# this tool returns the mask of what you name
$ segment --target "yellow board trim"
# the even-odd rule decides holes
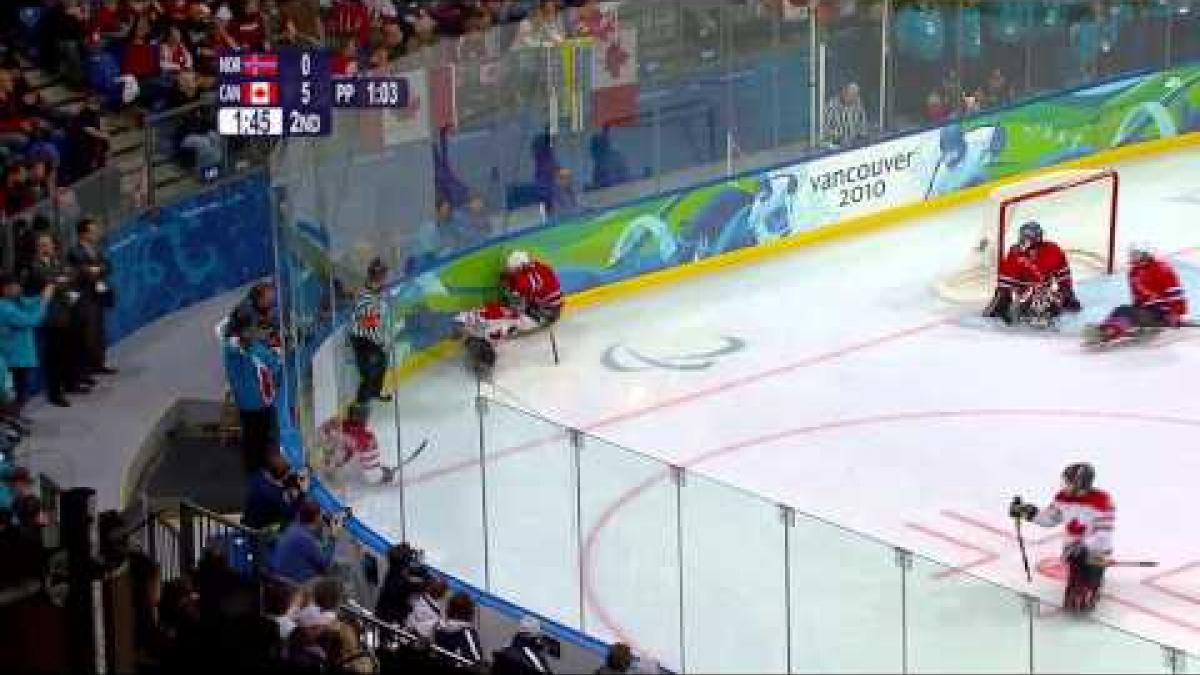
[[[1089,156],[1033,171],[1020,173],[930,199],[845,219],[839,222],[762,245],[740,249],[690,263],[661,270],[570,295],[566,304],[566,314],[604,302],[614,301],[636,293],[710,273],[771,258],[800,249],[868,233],[986,198],[997,187],[1027,179],[1042,173],[1065,170],[1103,167],[1111,164],[1193,147],[1200,146],[1200,131],[1101,151]],[[460,346],[456,340],[444,340],[390,370],[387,379],[392,388],[433,362],[456,353]]]
[[[570,296],[569,308],[580,309],[602,302],[614,300],[643,290],[731,267],[759,261],[798,249],[864,234],[986,198],[997,187],[1027,179],[1038,174],[1072,169],[1097,168],[1118,162],[1200,145],[1200,132],[1196,132],[1117,148],[1035,171],[1021,173],[927,200],[849,218],[836,223],[762,245],[740,249],[683,265],[664,269],[604,286],[589,289]]]

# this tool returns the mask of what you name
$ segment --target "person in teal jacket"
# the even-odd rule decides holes
[[[23,296],[20,281],[12,275],[0,274],[0,354],[11,377],[17,411],[30,398],[33,370],[39,366],[35,338],[34,329],[42,323],[45,317],[48,300],[55,291],[54,285],[48,285],[39,296]]]

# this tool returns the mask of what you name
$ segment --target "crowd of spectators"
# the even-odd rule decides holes
[[[29,231],[27,245],[32,254],[21,259],[17,273],[0,272],[0,481],[0,531],[7,542],[19,546],[13,554],[0,543],[0,557],[5,563],[1,576],[7,582],[29,571],[38,530],[44,517],[35,496],[30,471],[16,462],[22,441],[32,433],[35,422],[25,415],[25,407],[40,387],[50,405],[70,407],[68,396],[86,395],[97,386],[99,377],[117,374],[107,361],[105,315],[116,299],[108,284],[109,264],[101,245],[104,230],[97,219],[83,217],[76,226],[77,243],[63,253],[51,231]]]
[[[115,293],[109,284],[110,266],[102,246],[103,226],[96,218],[84,217],[76,226],[76,243],[64,253],[53,231],[32,229],[27,234],[29,256],[19,258],[17,274],[0,274],[0,360],[3,364],[0,398],[8,401],[11,414],[24,425],[30,423],[20,413],[35,391],[34,373],[38,372],[48,402],[58,407],[70,407],[67,395],[85,395],[97,386],[99,377],[117,373],[107,362],[107,342],[105,334],[105,314],[115,304]]]
[[[11,461],[0,456],[0,589],[30,578],[41,578],[44,562],[43,530],[47,524],[47,516],[31,472],[24,467],[14,465]]]
[[[532,615],[521,619],[507,644],[486,654],[480,635],[478,607],[469,593],[448,591],[447,584],[425,568],[414,549],[405,544],[392,547],[376,610],[372,612],[353,600],[342,580],[332,575],[317,576],[300,585],[281,578],[253,579],[240,573],[220,545],[207,546],[198,563],[179,577],[165,582],[159,565],[138,550],[120,554],[127,561],[133,589],[134,640],[138,673],[207,672],[217,669],[258,672],[370,673],[429,672],[495,673],[499,675],[554,672],[551,660],[560,648]],[[598,673],[661,673],[653,659],[637,659],[627,645],[616,643]]]

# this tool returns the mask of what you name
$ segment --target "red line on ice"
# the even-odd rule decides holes
[[[799,369],[830,361],[896,340],[904,339],[947,323],[947,320],[941,319],[881,335],[877,337],[827,352],[814,355],[798,361],[762,371],[641,407],[635,408],[600,419],[582,427],[580,431],[591,432],[598,429],[748,385]],[[477,466],[479,459],[471,459],[450,464],[415,475],[404,481],[405,485],[414,485]],[[492,453],[487,458],[489,462],[536,448],[559,438],[561,434],[556,433],[530,440],[518,445]]]
[[[1178,417],[1155,415],[1133,412],[1113,412],[1080,410],[982,409],[984,410],[913,411],[837,420],[766,434],[716,448],[695,456],[680,464],[687,469],[714,458],[743,451],[795,436],[868,425],[934,419],[946,419],[980,417],[1045,417],[1134,421],[1171,424],[1200,428],[1200,420]],[[589,532],[582,556],[585,561],[585,603],[591,606],[604,625],[616,635],[627,638],[621,627],[603,607],[597,596],[592,577],[592,559],[603,529],[625,505],[633,501],[651,485],[669,475],[664,471],[662,475],[644,481],[609,507]],[[1192,629],[1192,624],[1113,596],[1106,596],[1118,603],[1168,623]]]
[[[947,517],[984,530],[1014,542],[1016,538],[1014,533],[1000,528],[985,521],[950,510],[943,510],[942,514]],[[1047,543],[1061,537],[1061,533],[1052,533],[1037,539],[1030,540],[1029,543],[1035,546]]]
[[[1200,561],[1195,561],[1180,567],[1149,576],[1142,580],[1142,584],[1168,596],[1195,605],[1200,605],[1200,596],[1191,594],[1166,586],[1161,582],[1166,578],[1184,573],[1200,566]]]
[[[1200,632],[1200,626],[1166,614],[1125,599],[1118,596],[1102,593],[1101,597],[1115,603],[1152,617],[1169,624],[1196,632]],[[1146,638],[1140,638],[1144,640],[1149,640]]]
[[[1000,557],[997,553],[987,550],[954,536],[917,523],[905,523],[906,527],[931,537],[945,541],[959,547],[981,554],[980,558],[955,566],[949,566],[935,573],[932,577],[939,580],[965,573],[971,569],[985,565],[995,561]]]

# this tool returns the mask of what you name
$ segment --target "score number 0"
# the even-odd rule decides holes
[[[306,114],[292,109],[289,116],[289,134],[317,134],[321,132],[321,120],[319,115],[311,113]],[[300,106],[307,106],[312,102],[311,82],[307,79],[303,79],[300,86]],[[301,78],[308,78],[312,73],[311,55],[307,52],[302,52],[300,62]]]

